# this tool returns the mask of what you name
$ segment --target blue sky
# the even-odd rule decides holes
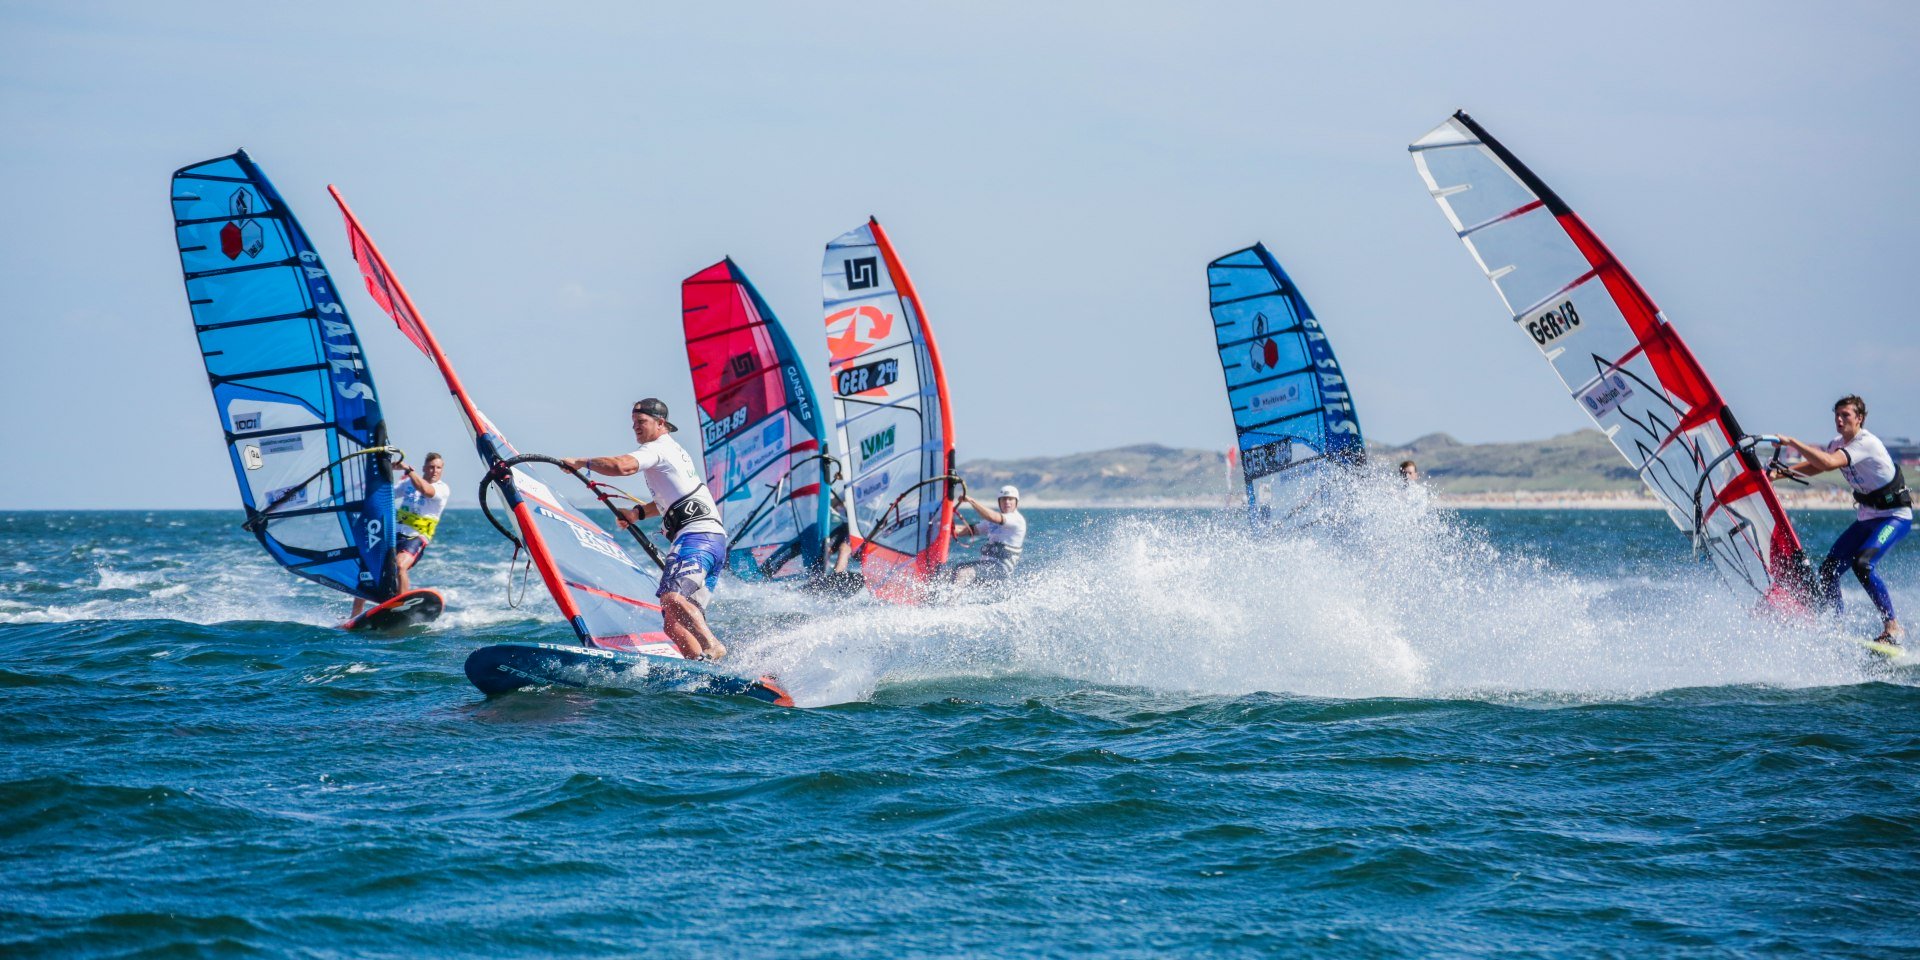
[[[1437,430],[1475,441],[1539,438],[1586,424],[1428,200],[1403,148],[1453,110],[1464,106],[1556,187],[1633,270],[1694,348],[1748,428],[1824,438],[1834,397],[1863,392],[1882,435],[1920,435],[1920,324],[1906,289],[1920,210],[1914,179],[1920,9],[1904,4],[1530,4],[567,4],[564,9],[462,4],[7,4],[0,15],[0,169],[10,186],[0,257],[7,348],[0,352],[0,436],[15,456],[0,507],[232,507],[235,497],[182,294],[165,192],[172,169],[245,146],[285,193],[337,275],[354,269],[324,185],[339,184],[414,294],[479,403],[521,449],[571,456],[625,451],[629,402],[653,394],[691,413],[678,313],[679,279],[730,253],[820,366],[818,267],[823,243],[874,213],[887,225],[924,297],[949,367],[961,459],[1064,453],[1142,442],[1224,449],[1232,435],[1207,321],[1204,264],[1214,256],[1263,239],[1300,283],[1335,341],[1369,437],[1397,442]],[[470,491],[478,461],[434,371],[356,288],[348,304],[361,329],[398,443],[446,451],[457,488]]]

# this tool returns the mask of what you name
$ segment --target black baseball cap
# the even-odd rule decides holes
[[[645,398],[633,404],[633,412],[645,414],[663,420],[669,432],[677,432],[678,428],[668,420],[668,407],[664,402],[656,398]]]

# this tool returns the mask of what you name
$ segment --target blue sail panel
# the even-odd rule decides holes
[[[250,529],[274,559],[301,576],[365,599],[382,602],[397,591],[392,473],[383,415],[360,342],[329,275],[306,234],[266,177],[244,152],[183,167],[171,179],[176,236],[192,320]]]
[[[1299,508],[1327,482],[1332,468],[1358,464],[1364,460],[1364,443],[1347,382],[1323,329],[1296,286],[1262,244],[1216,258],[1208,267],[1211,314],[1236,433],[1250,511],[1259,520],[1281,517]]]

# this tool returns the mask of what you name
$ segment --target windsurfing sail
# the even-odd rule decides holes
[[[1249,512],[1256,525],[1263,527],[1296,512],[1336,477],[1339,469],[1364,463],[1364,442],[1346,379],[1321,325],[1292,281],[1262,243],[1212,260],[1208,267],[1211,315],[1236,431]]]
[[[474,403],[420,313],[336,188],[328,187],[343,213],[353,250],[371,296],[397,323],[404,334],[437,365],[474,439],[477,452],[508,501],[519,535],[517,541],[526,549],[560,611],[583,645],[676,658],[684,656],[660,631],[660,608],[651,600],[657,581],[612,536],[555,492],[555,487],[582,482],[580,477],[534,458],[522,457]]]
[[[887,235],[874,219],[828,243],[823,264],[823,297],[839,448],[844,452],[850,528],[866,541],[861,547],[862,572],[871,590],[885,598],[909,603],[948,559],[955,495],[961,488],[954,474],[954,436],[945,375],[923,306]]]
[[[825,450],[825,420],[798,354],[772,311],[738,266],[729,258],[693,274],[682,283],[684,332],[701,428],[707,487],[714,495],[729,535],[728,567],[743,579],[786,579],[807,575],[824,563],[830,516],[830,485],[837,467]]]
[[[1803,595],[1805,559],[1798,539],[1753,449],[1756,438],[1746,435],[1701,366],[1646,292],[1562,199],[1468,115],[1461,111],[1409,146],[1417,170],[1456,232],[1502,298],[1514,324],[1545,356],[1571,395],[1633,467],[1679,528],[1689,533],[1725,578],[1778,605],[1795,605]]]
[[[296,574],[369,601],[384,601],[398,591],[392,469],[385,422],[361,343],[324,265],[290,209],[252,159],[243,151],[181,168],[171,178],[171,196],[177,243],[193,322],[250,529],[273,558]]]

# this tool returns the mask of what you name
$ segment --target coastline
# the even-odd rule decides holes
[[[1610,491],[1509,491],[1472,493],[1433,493],[1432,505],[1449,509],[1554,510],[1661,510],[1661,504],[1650,496],[1636,492]],[[1021,503],[1022,510],[1075,509],[1230,509],[1239,507],[1238,503],[1223,503],[1219,498],[1169,498],[1130,500],[1052,500],[1036,497]],[[1783,493],[1780,498],[1783,506],[1790,510],[1853,510],[1855,505],[1847,494],[1838,490],[1829,492]]]

